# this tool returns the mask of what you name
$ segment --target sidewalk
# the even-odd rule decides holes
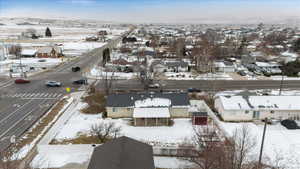
[[[38,144],[39,145],[48,145],[51,141],[56,135],[59,131],[70,118],[73,114],[75,112],[74,109],[80,101],[80,98],[83,96],[84,92],[77,92],[71,94],[71,98],[72,100],[69,105],[65,106],[63,110],[62,111],[63,114],[61,116],[51,128],[46,134],[40,141]]]

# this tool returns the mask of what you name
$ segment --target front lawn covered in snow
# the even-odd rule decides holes
[[[68,140],[77,138],[81,135],[90,133],[90,129],[92,125],[102,122],[114,122],[116,125],[121,127],[121,134],[153,145],[164,146],[171,146],[180,144],[187,139],[191,138],[193,134],[193,128],[190,119],[174,119],[174,125],[169,127],[163,126],[165,127],[135,127],[130,125],[131,121],[130,119],[102,119],[101,114],[95,115],[88,115],[80,113],[80,109],[84,108],[87,105],[84,103],[80,103],[77,107],[74,114],[68,121],[65,125],[55,137],[55,142],[63,142],[64,140]]]

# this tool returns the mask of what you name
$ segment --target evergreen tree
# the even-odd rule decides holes
[[[300,53],[300,38],[298,39],[294,42],[294,43],[292,47],[292,50],[297,53]]]
[[[45,32],[45,36],[48,37],[52,37],[52,34],[49,28],[47,27]]]

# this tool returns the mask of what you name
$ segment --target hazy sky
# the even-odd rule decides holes
[[[300,0],[0,0],[0,16],[9,17],[35,17],[66,18],[71,18],[94,19],[108,21],[139,22],[191,22],[208,21],[212,20],[217,21],[230,20],[234,21],[239,19],[239,21],[252,19],[257,20],[275,20],[285,18],[300,17]]]

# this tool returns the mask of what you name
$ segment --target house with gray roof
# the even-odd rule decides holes
[[[119,138],[118,138],[105,143],[95,148],[88,166],[88,169],[155,169],[154,163],[152,146],[124,136]]]
[[[107,116],[113,118],[128,118],[139,119],[143,118],[143,119],[147,118],[152,119],[153,123],[151,124],[160,124],[156,118],[162,119],[162,118],[166,119],[175,118],[181,118],[190,117],[188,110],[190,106],[189,98],[187,93],[176,93],[172,92],[168,93],[158,92],[149,92],[145,93],[136,93],[116,94],[108,95],[106,103]]]

